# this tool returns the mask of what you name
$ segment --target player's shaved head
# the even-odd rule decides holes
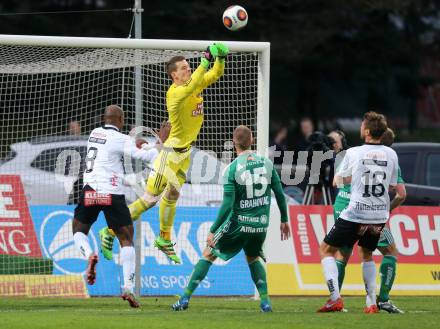
[[[119,106],[115,105],[110,105],[106,107],[104,114],[104,120],[105,124],[110,124],[122,129],[124,116],[124,112],[123,111]]]
[[[246,150],[250,149],[251,146],[253,142],[253,137],[252,132],[248,127],[244,125],[241,125],[236,128],[235,129],[233,133],[233,141],[236,147],[243,151]]]
[[[394,142],[395,136],[395,134],[393,130],[389,128],[387,128],[387,129],[383,134],[381,137],[381,143],[385,145],[386,146],[390,147]]]

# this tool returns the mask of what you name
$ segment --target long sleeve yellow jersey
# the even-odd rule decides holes
[[[207,73],[204,67],[200,65],[193,73],[188,81],[183,85],[177,86],[173,83],[168,90],[166,96],[166,100],[167,110],[169,114],[169,120],[171,124],[171,131],[169,137],[164,145],[167,147],[180,148],[185,148],[191,145],[196,140],[202,125],[204,117],[204,113],[202,91],[211,84],[218,80],[224,74],[224,61],[217,59],[211,69]]]

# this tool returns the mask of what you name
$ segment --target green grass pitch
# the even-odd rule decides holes
[[[73,329],[102,328],[106,329],[115,328],[121,329],[156,328],[165,329],[169,328],[186,329],[202,328],[207,329],[220,328],[224,329],[247,328],[277,328],[290,329],[308,328],[327,329],[336,328],[373,329],[371,328],[384,329],[388,328],[405,329],[439,328],[440,318],[440,297],[397,297],[393,302],[407,312],[402,315],[385,313],[375,314],[362,314],[364,298],[355,297],[345,298],[347,313],[325,314],[315,314],[316,309],[323,305],[325,298],[308,297],[272,298],[274,312],[269,314],[259,313],[258,302],[245,298],[193,298],[189,310],[185,312],[171,312],[170,305],[177,299],[166,297],[141,299],[142,309],[130,309],[127,303],[116,297],[108,298],[70,299],[54,298],[50,299],[0,298],[0,328],[11,329],[17,328],[36,329],[42,328]]]

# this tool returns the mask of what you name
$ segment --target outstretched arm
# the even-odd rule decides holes
[[[191,95],[194,91],[202,86],[204,82],[205,73],[209,69],[210,63],[217,57],[218,53],[217,49],[214,45],[210,45],[207,49],[203,54],[200,64],[196,70],[192,73],[191,77],[184,85],[178,86],[173,94],[175,100],[179,101]]]
[[[210,70],[206,73],[205,73],[203,81],[201,85],[200,86],[202,90],[215,82],[224,74],[225,62],[226,56],[228,55],[229,51],[228,47],[225,45],[221,43],[214,43],[215,48],[216,47],[218,55],[216,58],[214,65],[211,70]]]
[[[203,81],[200,86],[201,90],[207,87],[217,81],[224,73],[225,63],[224,59],[217,58],[212,69],[205,73],[203,77]]]
[[[137,141],[134,143],[130,140],[129,139],[126,143],[125,147],[125,152],[127,155],[128,153],[131,158],[135,159],[139,159],[145,162],[151,163],[155,160],[159,153],[158,149],[157,148],[153,146],[152,148],[148,149],[143,147],[143,145],[147,143],[142,143],[139,148],[136,144],[139,144],[141,143]]]

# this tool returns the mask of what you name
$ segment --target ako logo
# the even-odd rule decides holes
[[[76,248],[74,244],[72,228],[72,224],[73,212],[62,210],[58,210],[50,213],[44,218],[40,228],[40,240],[43,252],[45,256],[53,260],[54,267],[62,273],[65,274],[84,274],[87,266],[87,260]],[[90,244],[94,252],[97,253],[98,248],[97,241],[92,232],[91,229],[88,236]]]
[[[37,238],[31,218],[24,191],[19,175],[0,175],[0,254],[41,257],[41,251],[38,244]]]

